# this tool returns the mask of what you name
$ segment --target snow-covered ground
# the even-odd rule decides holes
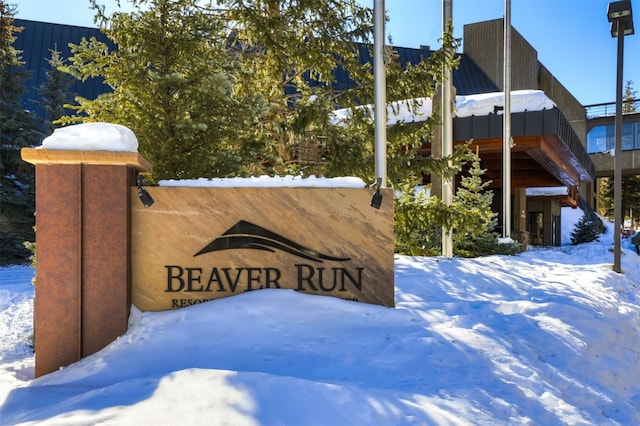
[[[640,424],[640,258],[623,239],[622,274],[612,272],[611,230],[597,242],[582,245],[532,249],[515,257],[496,256],[474,259],[395,257],[396,309],[280,290],[261,290],[168,312],[132,312],[129,331],[105,349],[55,373],[34,380],[34,357],[27,343],[32,330],[33,270],[17,266],[0,269],[0,424],[101,425],[463,425],[629,425]],[[582,212],[563,208],[564,242]]]

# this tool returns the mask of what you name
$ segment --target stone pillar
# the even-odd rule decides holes
[[[135,152],[82,151],[25,148],[21,151],[23,160],[36,165],[36,227],[37,258],[34,321],[36,362],[35,377],[55,371],[99,350],[126,331],[130,305],[130,187],[135,185],[135,172],[147,172],[151,170],[149,163]]]

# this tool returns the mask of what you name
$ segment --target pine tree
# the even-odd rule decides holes
[[[493,192],[486,190],[491,181],[483,181],[482,177],[486,170],[481,168],[478,153],[473,156],[467,175],[462,175],[460,186],[457,190],[453,200],[453,218],[452,223],[454,246],[454,254],[463,257],[474,257],[495,254],[515,254],[519,249],[519,244],[500,244],[497,239],[498,235],[495,231],[497,224],[497,213],[490,211],[493,199]]]
[[[640,102],[636,99],[637,91],[633,91],[633,83],[631,80],[627,80],[625,84],[625,91],[623,97],[623,106],[622,110],[623,114],[632,113],[636,112],[638,109],[638,102]]]
[[[579,221],[575,226],[574,229],[571,233],[571,244],[575,245],[599,240],[599,225],[593,218],[586,215],[583,215]]]
[[[83,121],[103,121],[126,125],[136,134],[141,154],[150,161],[153,167],[153,179],[175,179],[239,175],[259,164],[263,148],[253,136],[257,126],[253,116],[263,107],[259,99],[249,91],[239,96],[234,91],[232,79],[237,78],[238,68],[237,59],[228,53],[227,36],[221,23],[215,16],[203,13],[197,0],[130,0],[135,10],[130,13],[119,12],[107,17],[103,15],[102,30],[117,49],[112,49],[105,43],[92,39],[72,46],[71,65],[61,68],[81,79],[101,76],[113,90],[93,100],[79,98],[75,117],[65,119],[64,123]]]
[[[624,223],[625,216],[631,211],[640,211],[640,175],[632,175],[630,176],[623,176],[621,186],[622,190],[621,199],[621,223]],[[613,178],[603,178],[599,187],[599,200],[601,207],[601,214],[613,219],[614,215],[614,207],[613,203],[614,193],[614,182]],[[623,114],[632,113],[636,113],[638,101],[635,99],[637,92],[633,90],[633,81],[626,81],[623,99]]]
[[[0,0],[0,208],[0,264],[25,262],[30,254],[23,244],[24,240],[33,240],[34,208],[35,204],[34,177],[33,167],[22,161],[20,155],[21,148],[35,145],[41,136],[37,129],[37,123],[33,115],[20,106],[20,97],[24,90],[24,83],[26,76],[20,54],[13,46],[15,34],[22,29],[13,25],[14,8]]]
[[[297,163],[299,148],[312,144],[321,145],[324,154],[320,161],[295,170],[307,174],[317,174],[325,176],[358,176],[369,182],[374,181],[374,127],[369,108],[352,109],[352,118],[338,126],[330,124],[331,113],[337,109],[373,103],[373,76],[370,63],[363,61],[362,54],[372,58],[373,10],[362,6],[355,0],[220,0],[212,13],[221,13],[233,37],[233,45],[242,62],[243,72],[237,86],[239,91],[257,92],[269,107],[261,118],[256,134],[270,150],[269,162],[273,173],[291,172],[291,163]],[[446,66],[450,68],[456,66],[455,51],[460,42],[448,34],[444,37],[443,48],[418,65],[403,68],[394,49],[387,46],[385,58],[387,65],[387,98],[389,102],[432,96]],[[428,169],[447,166],[448,160],[438,163],[417,158],[416,152],[430,136],[432,124],[439,120],[435,116],[425,122],[409,125],[400,124],[388,129],[387,158],[389,181],[393,186]],[[336,73],[346,73],[354,84],[348,88],[336,86]],[[456,158],[452,163],[457,168],[461,162]]]
[[[630,211],[640,212],[640,175],[632,175],[630,176],[623,176],[621,186],[622,190],[621,199],[621,223],[624,223],[624,219]],[[610,178],[603,183],[600,198],[604,215],[612,219],[614,218],[614,208],[613,204],[614,192],[614,180]]]
[[[494,254],[515,254],[519,249],[519,244],[499,244],[495,230],[498,215],[490,210],[494,194],[486,189],[491,182],[482,180],[485,170],[480,167],[480,159],[477,154],[472,154],[468,171],[461,178],[460,186],[457,190],[451,207],[447,207],[438,197],[427,197],[423,191],[416,191],[414,186],[402,184],[398,187],[394,207],[395,250],[399,253],[409,255],[431,256],[440,254],[441,249],[442,227],[445,226],[453,230],[454,254],[463,257],[473,257]]]
[[[394,189],[396,194],[394,200],[394,220],[395,252],[403,255],[420,256],[434,256],[441,253],[442,225],[451,223],[452,217],[452,210],[446,206],[442,200],[434,196],[428,198],[424,188],[405,182],[401,182]]]
[[[358,97],[362,103],[371,98],[365,91],[373,86],[369,65],[360,64],[357,42],[367,42],[372,34],[372,10],[358,5],[355,0],[313,0],[309,1],[253,0],[220,0],[211,12],[220,15],[232,37],[231,45],[242,63],[242,72],[235,88],[242,94],[256,93],[268,107],[261,116],[255,135],[267,149],[267,162],[271,168],[270,172],[280,174],[290,172],[292,164],[299,160],[299,154],[311,145],[320,146],[330,166],[326,170],[313,161],[300,170],[308,174],[316,173],[325,175],[338,174],[349,164],[370,164],[370,150],[364,149],[369,137],[364,129],[347,137],[343,128],[329,124],[329,113],[336,108],[356,106]],[[335,89],[335,74],[341,68],[356,84],[348,89]]]
[[[72,96],[71,87],[74,82],[73,77],[58,69],[65,65],[65,61],[61,56],[61,52],[55,48],[49,50],[52,56],[47,60],[51,68],[46,73],[45,78],[45,82],[40,88],[39,92],[42,98],[42,104],[46,112],[45,130],[47,134],[52,133],[55,128],[61,126],[55,122],[70,112],[64,106],[72,101]]]

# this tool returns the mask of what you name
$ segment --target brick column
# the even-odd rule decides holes
[[[126,331],[130,305],[131,266],[130,261],[130,187],[135,185],[136,172],[150,172],[150,164],[136,152],[54,150],[25,148],[21,151],[23,160],[36,165],[36,225],[37,259],[34,319],[36,363],[35,370],[36,377],[55,371],[101,349]]]

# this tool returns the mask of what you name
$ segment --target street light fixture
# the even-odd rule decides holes
[[[137,178],[138,196],[145,208],[149,208],[155,202],[151,195],[142,187],[143,180],[142,176],[139,175],[135,178]]]
[[[612,37],[617,38],[617,69],[616,92],[615,137],[614,178],[614,263],[613,268],[615,272],[622,273],[621,264],[621,217],[622,211],[621,206],[622,178],[621,161],[622,151],[621,147],[622,143],[622,84],[623,70],[624,36],[634,34],[631,0],[624,0],[615,2],[609,3],[607,13],[608,21],[611,22],[611,33]]]
[[[609,3],[607,13],[608,21],[612,23],[611,28],[611,34],[613,38],[618,37],[618,31],[619,29],[617,23],[620,22],[624,24],[621,28],[624,36],[634,34],[634,29],[632,15],[631,0],[624,0],[615,2]]]

